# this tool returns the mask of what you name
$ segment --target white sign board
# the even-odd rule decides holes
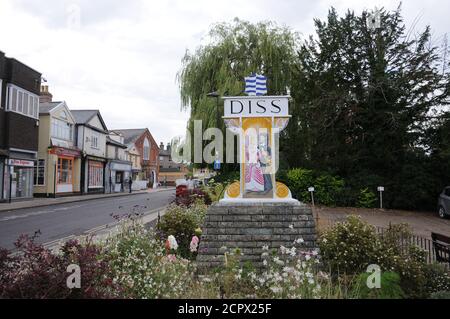
[[[227,118],[256,117],[289,117],[288,108],[289,96],[240,96],[238,97],[224,97],[224,117]]]
[[[383,186],[379,186],[378,189],[379,192],[383,192],[384,191],[384,187]]]
[[[309,187],[308,190],[310,192],[314,192],[315,190],[315,188],[313,187]]]
[[[11,166],[19,166],[30,167],[34,167],[34,161],[27,160],[13,159],[9,159],[8,164]]]

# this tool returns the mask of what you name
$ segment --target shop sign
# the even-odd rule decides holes
[[[69,149],[58,147],[54,147],[50,150],[50,154],[54,154],[59,156],[76,157],[80,157],[80,151],[78,150]]]
[[[34,167],[34,161],[27,160],[13,159],[9,159],[8,164],[11,166],[15,166],[30,167]]]

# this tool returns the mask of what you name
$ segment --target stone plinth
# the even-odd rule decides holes
[[[203,234],[201,239],[197,261],[199,268],[209,268],[223,265],[224,259],[224,251],[220,248],[225,247],[229,249],[239,248],[243,254],[240,262],[251,261],[255,267],[260,267],[262,263],[261,255],[263,246],[267,245],[270,249],[277,248],[281,246],[292,247],[295,240],[301,237],[305,242],[301,245],[307,249],[315,248],[316,235],[315,224],[311,208],[297,201],[281,202],[222,202],[212,205],[208,210],[203,227]]]

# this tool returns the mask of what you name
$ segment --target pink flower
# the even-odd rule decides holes
[[[199,239],[198,237],[194,235],[192,238],[190,245],[190,251],[192,252],[196,252],[198,247]]]
[[[167,257],[170,262],[172,262],[176,261],[176,255],[172,254],[169,254]]]

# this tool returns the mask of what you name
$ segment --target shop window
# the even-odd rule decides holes
[[[73,169],[73,159],[65,158],[58,158],[58,184],[70,184],[72,183]]]
[[[45,161],[44,159],[40,159],[35,163],[34,170],[34,185],[36,186],[40,186],[45,185]]]
[[[98,187],[103,187],[103,164],[99,162],[94,162],[90,161],[89,164],[89,187],[95,187],[100,188]]]

